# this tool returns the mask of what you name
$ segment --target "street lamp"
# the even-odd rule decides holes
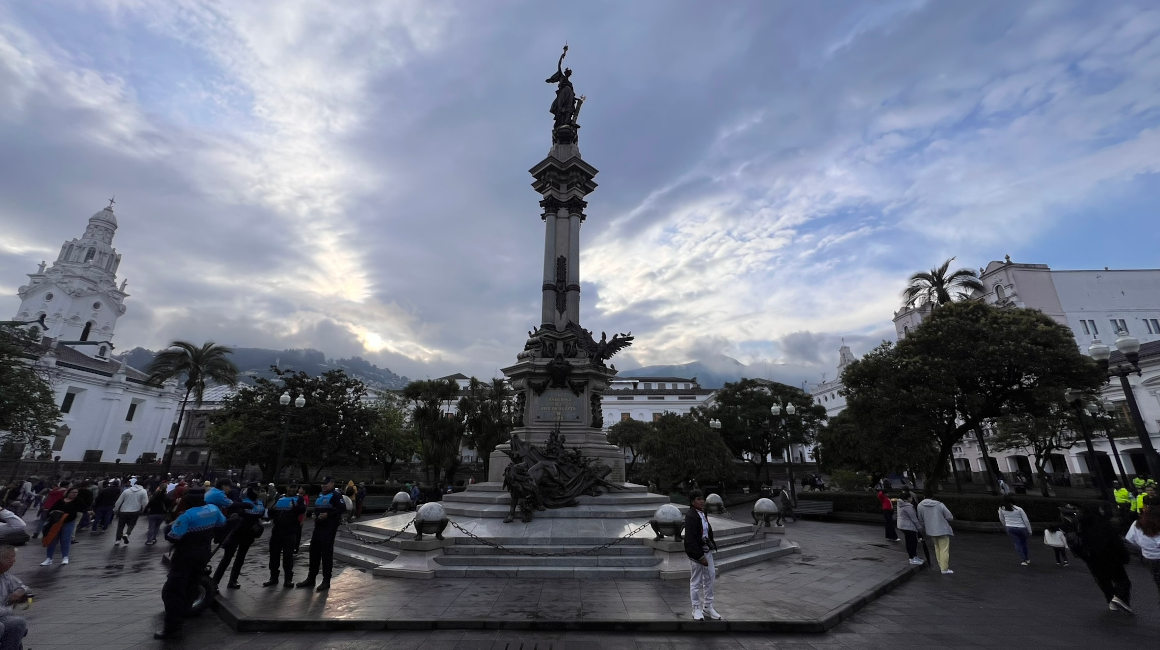
[[[1139,360],[1140,341],[1125,332],[1121,332],[1115,342],[1116,349],[1122,354],[1127,363],[1117,363],[1114,367],[1110,366],[1111,349],[1097,339],[1093,340],[1088,350],[1090,356],[1100,364],[1109,378],[1118,377],[1146,460],[1151,478],[1160,477],[1160,457],[1153,446],[1134,395],[1133,389],[1128,380],[1128,374],[1142,375]]]
[[[280,442],[276,465],[274,469],[273,479],[277,480],[277,476],[281,469],[287,437],[286,418],[286,412],[283,411],[281,419],[282,421]],[[291,397],[288,391],[282,394],[279,399],[279,404],[283,407],[287,407],[291,402]],[[307,403],[303,395],[299,395],[293,402],[296,408],[301,408]]]
[[[797,410],[794,404],[791,402],[784,405],[775,404],[770,408],[771,416],[779,417],[781,426],[785,434],[786,444],[784,451],[786,461],[791,500],[792,504],[796,507],[796,486],[793,471],[792,454],[789,443],[789,438],[785,416],[794,416]]]
[[[1127,487],[1129,484],[1123,464],[1114,437],[1112,428],[1110,422],[1115,418],[1110,413],[1110,403],[1107,405],[1101,402],[1088,404],[1086,409],[1093,419],[1093,420],[1101,424],[1108,441],[1119,472],[1122,486]]]
[[[709,421],[709,427],[713,429],[718,431],[722,428],[722,424],[720,420],[714,418]]]
[[[1108,500],[1108,495],[1106,485],[1103,475],[1102,467],[1097,460],[1089,429],[1084,418],[1083,401],[1084,396],[1082,392],[1069,389],[1066,393],[1066,399],[1073,408],[1079,425],[1081,434],[1087,447],[1089,469],[1093,471],[1099,494],[1102,500]]]

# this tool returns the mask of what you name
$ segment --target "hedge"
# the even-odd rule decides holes
[[[951,512],[957,520],[987,522],[998,521],[998,511],[1003,499],[998,496],[973,494],[967,495],[942,493],[937,497]],[[877,514],[881,511],[874,492],[798,492],[798,500],[832,501],[835,512],[843,512]],[[1059,507],[1069,503],[1081,509],[1103,503],[1095,499],[1070,499],[1025,495],[1015,496],[1015,504],[1024,509],[1032,522],[1048,522],[1059,520]],[[897,491],[892,491],[891,496],[897,496]]]

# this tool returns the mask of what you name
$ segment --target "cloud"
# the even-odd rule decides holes
[[[543,227],[527,170],[548,151],[552,87],[544,83],[565,40],[578,92],[586,94],[580,144],[586,159],[601,170],[582,233],[583,323],[594,330],[633,331],[638,340],[626,358],[641,364],[679,363],[718,354],[812,380],[833,367],[843,336],[860,355],[887,335],[907,275],[953,256],[972,268],[1008,252],[1056,255],[1098,269],[1111,260],[1084,256],[1060,230],[1120,196],[1124,205],[1155,204],[1155,188],[1133,181],[1156,173],[1160,112],[1160,12],[1145,2],[828,3],[787,8],[765,2],[705,3],[373,3],[291,2],[270,6],[223,2],[121,0],[80,5],[46,2],[0,7],[0,139],[7,147],[0,180],[0,289],[0,309],[17,310],[12,290],[116,192],[121,226],[115,241],[132,297],[116,333],[119,348],[190,338],[253,346],[317,347],[336,357],[357,353],[411,377],[460,372],[490,376],[513,361],[527,330],[538,323]],[[1149,231],[1147,216],[1123,214],[1120,227]]]

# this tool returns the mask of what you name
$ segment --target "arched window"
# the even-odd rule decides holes
[[[200,456],[200,452],[196,450],[189,452],[187,456],[187,464],[193,465],[198,463]]]
[[[95,248],[90,247],[87,251],[85,255],[84,262],[88,262],[92,260],[95,256],[96,252]]]
[[[1001,284],[996,284],[994,288],[997,300],[1001,302],[1006,299],[1005,290]]]
[[[80,337],[80,341],[88,341],[89,336],[94,322],[89,321],[91,322],[87,322],[82,332]]]
[[[100,346],[98,350],[98,357],[103,358],[106,356],[107,352],[107,347],[105,346]]]

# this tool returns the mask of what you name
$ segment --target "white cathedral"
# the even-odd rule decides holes
[[[65,461],[152,462],[163,456],[180,399],[172,381],[160,388],[146,383],[146,374],[112,357],[114,332],[117,320],[125,313],[126,281],[117,286],[116,275],[122,256],[111,246],[118,224],[111,204],[91,217],[82,237],[65,242],[56,261],[48,269],[42,261],[36,273],[29,274],[30,281],[17,291],[21,302],[16,321],[33,321],[43,317],[46,328],[33,327],[40,340],[35,363],[46,370],[63,417],[51,442],[51,457]]]

